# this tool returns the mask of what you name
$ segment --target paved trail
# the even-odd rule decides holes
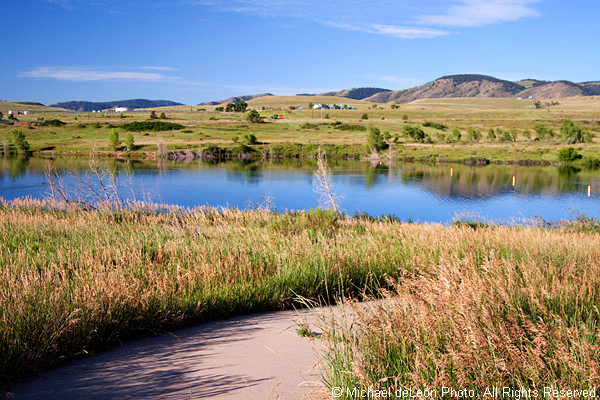
[[[317,362],[313,346],[309,340],[298,336],[296,323],[302,319],[314,320],[314,312],[304,311],[287,311],[283,312],[258,314],[204,324],[197,327],[177,331],[172,334],[128,343],[118,348],[84,359],[76,361],[12,389],[13,399],[83,399],[87,400],[106,399],[226,399],[230,400],[301,399],[303,393],[312,392],[322,387],[319,374],[315,367]]]

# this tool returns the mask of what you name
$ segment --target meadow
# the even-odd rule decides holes
[[[49,202],[18,200],[0,204],[0,383],[7,385],[77,357],[82,357],[132,339],[232,315],[300,306],[299,297],[327,304],[343,299],[384,298],[365,309],[356,305],[357,316],[352,328],[344,324],[332,325],[323,335],[330,351],[326,356],[329,385],[375,387],[387,384],[415,387],[443,384],[479,387],[491,383],[532,386],[544,383],[594,385],[600,383],[598,318],[600,249],[599,222],[587,218],[557,226],[492,226],[459,222],[451,226],[400,223],[391,218],[346,218],[326,209],[277,214],[261,209],[249,211],[204,208],[186,209],[155,205],[87,211]]]
[[[330,157],[359,158],[370,156],[371,151],[367,146],[368,127],[372,126],[380,131],[389,147],[380,151],[380,157],[405,161],[468,162],[481,159],[486,163],[557,163],[558,150],[568,145],[560,131],[563,120],[571,120],[589,135],[586,142],[581,141],[571,144],[581,155],[598,160],[600,156],[598,110],[600,106],[600,97],[578,97],[562,99],[555,103],[547,102],[536,108],[534,100],[502,99],[428,99],[400,105],[380,104],[335,97],[284,96],[268,96],[249,101],[247,107],[257,109],[264,119],[264,123],[251,123],[246,120],[247,113],[228,113],[215,111],[216,106],[181,106],[150,109],[132,113],[64,113],[36,107],[29,116],[20,116],[20,122],[33,121],[37,118],[57,119],[67,124],[60,126],[12,126],[0,123],[0,143],[5,152],[12,151],[10,133],[17,128],[24,133],[33,154],[46,156],[95,154],[123,158],[160,158],[167,152],[210,153],[219,157],[314,157],[320,145]],[[164,112],[167,119],[158,121],[179,124],[184,128],[165,131],[142,130],[138,132],[127,132],[125,124],[147,122],[152,110],[159,114]],[[314,103],[353,105],[357,110],[312,110],[307,108]],[[420,128],[426,137],[416,140],[406,134],[408,127]],[[109,135],[114,128],[120,136],[116,150],[109,145]],[[126,140],[131,133],[134,145],[127,149]],[[283,119],[269,119],[272,114],[283,115]]]

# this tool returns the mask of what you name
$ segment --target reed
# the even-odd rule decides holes
[[[436,389],[439,396],[443,387],[471,388],[481,398],[487,388],[504,387],[536,391],[541,398],[545,387],[560,389],[592,389],[600,385],[600,332],[598,326],[600,299],[600,236],[579,222],[562,228],[506,227],[456,225],[452,227],[402,225],[399,229],[405,251],[404,271],[392,284],[393,289],[381,291],[385,300],[365,303],[347,302],[348,317],[329,319],[323,335],[328,348],[322,355],[326,366],[328,386],[369,389]]]

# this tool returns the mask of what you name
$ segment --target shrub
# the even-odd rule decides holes
[[[378,152],[387,148],[388,144],[385,141],[384,137],[378,128],[371,126],[367,126],[367,145],[369,150]]]
[[[361,117],[362,120],[368,120],[368,115],[367,113],[363,113]]]
[[[301,129],[307,129],[318,130],[319,128],[317,124],[307,122],[303,122],[299,127]]]
[[[403,126],[402,131],[404,135],[409,137],[414,141],[423,142],[425,138],[425,134],[424,132],[421,128],[417,126],[416,126],[407,125]]]
[[[347,124],[339,123],[338,125],[337,121],[335,125],[334,124],[335,129],[338,129],[344,131],[365,131],[366,129],[367,128],[363,125],[357,124]]]
[[[566,142],[571,144],[573,143],[584,142],[584,138],[585,132],[581,129],[582,128],[570,120],[564,120],[561,127],[561,133]]]
[[[47,120],[41,123],[40,122],[40,126],[59,127],[65,126],[66,124],[66,123],[58,119],[50,119],[52,120]]]
[[[10,135],[10,143],[15,147],[17,151],[25,153],[28,153],[30,149],[30,146],[27,140],[25,135],[22,131],[18,130],[13,130]]]
[[[156,119],[158,118],[155,111],[153,111],[155,110],[151,111],[150,116],[149,118],[152,119]]]
[[[408,120],[408,116],[406,113],[402,115],[402,119],[403,121],[407,121]]]
[[[184,129],[185,127],[183,125],[175,123],[160,121],[138,121],[121,125],[120,127],[125,130],[131,132],[154,131],[167,131]]]
[[[600,161],[599,159],[592,156],[584,156],[582,162],[583,166],[588,169],[596,169],[600,165]]]
[[[566,147],[561,149],[560,149],[558,153],[558,159],[560,162],[567,163],[575,161],[581,158],[581,156],[574,147]]]
[[[263,117],[255,110],[251,110],[246,116],[246,118],[249,122],[254,123],[262,123],[263,121]]]
[[[112,128],[109,134],[109,146],[113,151],[117,151],[119,147],[120,143],[119,135],[115,128]]]
[[[487,136],[488,140],[492,140],[492,141],[496,139],[496,135],[493,128],[489,128]]]
[[[160,119],[167,119],[167,117],[165,113],[163,112],[161,112],[160,117]]]
[[[467,130],[467,138],[468,140],[477,142],[481,139],[481,135],[482,136],[480,131],[475,129],[471,127],[468,127]]]
[[[554,131],[544,125],[544,124],[539,123],[535,124],[534,129],[536,133],[536,137],[540,140],[544,140],[548,138],[552,138],[555,136]]]
[[[425,127],[431,127],[443,131],[447,129],[448,127],[445,125],[438,123],[426,121],[422,125]]]
[[[454,139],[455,142],[459,142],[460,141],[462,136],[460,130],[458,128],[454,128],[452,131],[452,135]]]
[[[215,110],[217,112],[222,112],[224,111],[224,107],[222,106],[218,106],[220,107],[216,107]]]
[[[501,133],[499,136],[499,140],[502,142],[512,142],[514,139],[512,135],[511,135],[509,131],[505,131],[498,129]]]
[[[226,113],[227,112],[245,112],[247,108],[248,104],[246,102],[242,101],[240,102],[232,103],[228,103],[225,108]]]
[[[255,135],[251,133],[247,133],[243,135],[244,141],[249,145],[253,145],[257,143],[257,139]]]

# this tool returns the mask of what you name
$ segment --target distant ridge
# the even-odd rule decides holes
[[[382,93],[391,92],[391,89],[376,88],[370,87],[364,87],[360,88],[355,88],[338,91],[328,92],[319,94],[319,96],[329,96],[344,97],[356,100],[362,100],[377,94]]]
[[[576,96],[600,95],[600,82],[590,82],[576,83],[568,81],[545,81],[533,79],[526,79],[515,82],[499,79],[491,76],[475,74],[456,75],[444,76],[426,84],[408,89],[393,91],[380,92],[363,99],[367,101],[382,103],[388,102],[405,103],[421,99],[434,98],[483,98],[512,97],[549,99]]]
[[[264,93],[262,94],[241,96],[231,97],[227,99],[207,102],[198,104],[199,105],[217,105],[230,103],[234,103],[243,101],[247,101],[262,97],[269,96],[273,96],[273,94],[269,93]]]
[[[75,101],[62,102],[51,105],[51,107],[58,107],[76,111],[93,111],[109,109],[116,107],[139,108],[148,108],[183,105],[181,103],[165,100],[132,99],[128,100],[124,100],[103,102]]]

